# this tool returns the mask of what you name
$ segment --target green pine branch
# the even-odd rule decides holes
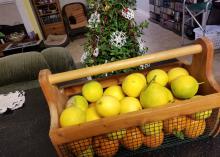
[[[89,54],[84,61],[85,66],[92,66],[100,64],[104,64],[106,61],[110,62],[130,58],[135,57],[140,55],[138,42],[136,38],[141,36],[143,32],[143,29],[147,28],[148,23],[145,21],[138,25],[134,20],[129,20],[123,17],[121,14],[122,9],[129,7],[130,8],[135,9],[136,5],[136,0],[87,0],[88,5],[91,6],[89,16],[96,11],[100,14],[100,22],[96,28],[89,28],[89,32],[86,34],[87,40],[84,46],[84,50]],[[110,40],[111,34],[116,31],[126,32],[127,38],[126,43],[123,47],[119,48],[111,45]],[[99,51],[99,56],[97,57],[93,56],[94,49],[98,47]],[[122,70],[122,72],[128,71],[130,70]]]

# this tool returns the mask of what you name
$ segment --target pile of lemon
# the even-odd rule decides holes
[[[66,109],[64,109],[60,117],[60,123],[62,127],[80,124],[82,123],[99,119],[103,117],[115,116],[121,114],[140,110],[144,108],[152,108],[162,106],[174,101],[174,97],[181,99],[188,99],[193,97],[197,93],[199,86],[199,84],[196,79],[189,75],[188,71],[185,69],[180,67],[176,67],[166,72],[160,69],[151,70],[146,76],[141,73],[133,73],[125,77],[121,85],[114,85],[107,88],[103,89],[102,85],[98,82],[93,80],[84,84],[82,88],[82,95],[76,95],[71,97],[68,101],[66,105]]]

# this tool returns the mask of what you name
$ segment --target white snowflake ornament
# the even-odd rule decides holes
[[[139,66],[141,67],[139,68],[144,69],[148,68],[152,65],[150,64],[144,64]]]
[[[7,111],[7,109],[9,109],[14,110],[19,108],[22,107],[25,101],[25,92],[23,91],[14,91],[16,92],[11,92],[7,94],[0,94],[0,114],[1,114]]]
[[[84,63],[87,58],[89,54],[88,52],[84,52],[82,56],[81,55],[81,59],[80,62],[83,63]]]
[[[114,47],[120,48],[125,45],[127,37],[125,32],[120,31],[116,31],[117,32],[113,32],[111,35],[111,37],[110,41],[111,45],[116,46]]]
[[[142,37],[138,37],[137,39],[139,46],[139,52],[143,54],[147,53],[146,52],[146,50],[144,42],[141,38]]]
[[[96,28],[100,22],[100,14],[96,11],[95,13],[91,14],[90,19],[88,21],[88,27],[91,28]]]
[[[122,16],[127,19],[130,20],[134,19],[134,14],[135,16],[134,10],[133,10],[129,8],[124,8],[122,11]]]
[[[105,60],[105,64],[108,63],[108,60]],[[108,73],[105,73],[105,76],[108,77]]]
[[[99,49],[97,48],[96,48],[93,53],[93,56],[98,57],[99,53]]]

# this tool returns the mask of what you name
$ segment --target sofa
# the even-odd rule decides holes
[[[20,90],[25,90],[39,87],[38,78],[39,71],[43,69],[50,69],[52,73],[57,73],[71,70],[75,69],[75,65],[73,60],[71,56],[67,50],[65,48],[61,47],[54,47],[50,48],[47,48],[40,52],[29,52],[16,54],[0,58],[0,94],[7,93],[11,91]]]

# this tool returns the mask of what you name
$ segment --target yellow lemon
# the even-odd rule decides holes
[[[133,97],[126,97],[120,101],[121,105],[120,115],[121,114],[131,112],[137,111],[142,109],[142,107],[138,99]]]
[[[163,127],[163,121],[156,121],[158,122],[153,122],[145,124],[141,126],[141,131],[146,135],[153,135],[158,134],[162,131]]]
[[[146,80],[141,76],[144,75],[140,73],[138,74],[136,73],[128,75],[123,81],[122,84],[122,88],[125,94],[129,96],[130,97],[137,97],[141,94],[140,93],[142,90],[146,85]]]
[[[119,101],[124,98],[124,94],[121,87],[116,85],[115,86],[111,86],[106,89],[103,94],[105,97],[105,95],[110,96],[112,96],[118,99]]]
[[[168,77],[167,73],[163,70],[159,69],[154,69],[156,70],[152,70],[148,73],[146,79],[147,77],[147,83],[149,84],[152,80],[157,83],[163,86],[167,86],[166,85],[168,81]]]
[[[95,81],[91,81],[83,85],[82,90],[82,95],[90,102],[95,102],[102,97],[103,93],[103,88],[101,84],[99,82]]]
[[[94,151],[92,147],[92,145],[90,145],[87,150],[83,151],[80,153],[78,153],[80,154],[76,156],[78,157],[93,157],[94,155]]]
[[[152,83],[144,89],[143,90],[140,95],[140,102],[143,108],[150,108],[157,107],[165,105],[169,102],[169,100],[167,92],[164,88],[164,86],[159,85],[161,84],[156,83]]]
[[[102,98],[97,101],[95,106],[97,113],[103,117],[107,117],[117,115],[120,113],[120,102],[115,97],[109,96],[103,96]]]
[[[195,120],[201,120],[206,119],[210,117],[212,113],[212,110],[208,110],[206,111],[198,112],[194,114],[191,115],[191,118]]]
[[[81,108],[74,107],[71,107],[64,109],[62,113],[61,114],[60,119],[60,123],[61,127],[63,127],[75,125],[83,123],[86,121],[86,116],[85,112],[80,109]]]
[[[133,73],[133,75],[136,75],[141,77],[143,81],[144,84],[147,84],[147,81],[145,75],[141,73]]]
[[[189,75],[188,71],[186,69],[179,67],[175,67],[177,68],[173,68],[168,71],[168,72],[169,83],[172,83],[170,82],[174,80],[178,77],[184,75]]]
[[[205,110],[207,111],[198,112],[191,115],[190,116],[192,119],[197,120],[201,120],[206,119],[210,117],[212,113],[212,110]],[[202,95],[197,95],[193,97],[192,98],[192,99],[202,97]]]
[[[113,140],[122,139],[124,136],[125,138],[126,133],[126,129],[122,129],[108,134],[107,133],[107,137],[111,140]]]
[[[74,95],[76,96],[72,96],[67,102],[66,108],[67,107],[71,107],[72,106],[79,107],[81,110],[86,111],[88,107],[88,103],[86,99],[82,96],[78,95]]]
[[[96,111],[95,107],[93,106],[89,107],[86,111],[86,120],[87,122],[99,119],[101,118],[97,112]]]
[[[164,87],[164,90],[167,92],[168,100],[170,103],[174,102],[174,98],[172,93],[168,88]]]
[[[184,99],[188,99],[193,97],[197,92],[199,87],[199,85],[196,79],[189,75],[184,75],[180,76],[171,82],[171,88],[172,92],[176,98]]]

